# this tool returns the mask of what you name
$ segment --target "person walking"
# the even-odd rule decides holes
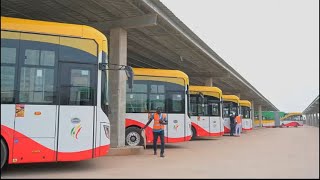
[[[150,124],[152,120],[154,121],[153,128],[153,143],[154,155],[157,155],[157,141],[159,136],[160,136],[161,146],[160,157],[164,157],[164,148],[165,144],[164,139],[164,125],[166,125],[168,123],[166,114],[162,113],[160,107],[158,107],[156,113],[153,113],[149,119],[149,120],[146,125],[142,128],[144,130]]]

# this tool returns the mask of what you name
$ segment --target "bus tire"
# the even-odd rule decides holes
[[[6,144],[2,138],[1,139],[1,171],[3,168],[7,163],[8,152]]]
[[[137,127],[128,127],[126,130],[125,143],[126,145],[131,146],[142,146],[143,144],[143,137],[141,135],[141,129]]]
[[[191,133],[191,140],[194,140],[196,137],[196,131],[194,127],[192,125],[191,131],[192,135]]]

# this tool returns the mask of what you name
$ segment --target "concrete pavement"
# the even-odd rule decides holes
[[[319,178],[319,128],[306,126],[297,128],[265,128],[254,130],[244,134],[240,137],[232,137],[226,136],[214,139],[203,139],[176,144],[167,144],[165,152],[166,158],[161,158],[154,155],[151,147],[144,151],[141,155],[127,156],[108,156],[86,161],[79,162],[61,163],[31,164],[9,166],[7,170],[1,174],[2,178]]]

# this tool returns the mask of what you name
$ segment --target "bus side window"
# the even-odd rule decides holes
[[[4,104],[13,104],[15,100],[14,95],[15,97],[14,91],[16,88],[15,89],[16,70],[17,64],[17,60],[19,49],[19,40],[13,39],[1,39],[1,103]],[[1,32],[1,36],[5,36],[8,32]],[[8,33],[10,34],[13,32]],[[17,34],[19,33],[14,33]]]
[[[145,82],[141,81],[134,81],[133,87],[134,88],[130,89],[127,83],[127,87],[126,104],[126,112],[129,113],[143,113],[148,112],[147,107],[147,85]]]
[[[57,50],[58,46],[56,44],[50,43],[32,41],[20,40],[20,62],[21,66],[20,73],[19,96],[19,103],[32,103],[55,104],[56,102],[56,80],[55,75],[57,64]],[[41,39],[45,35],[37,35],[23,34],[22,32],[21,37],[25,36],[36,40]]]

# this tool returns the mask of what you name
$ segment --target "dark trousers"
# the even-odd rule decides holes
[[[235,132],[235,124],[230,124],[230,135],[233,136]]]
[[[164,143],[165,145],[164,140],[164,131],[159,131],[161,132],[153,132],[153,138],[154,136],[153,143],[154,152],[158,151],[157,150],[157,144],[158,136],[160,136],[161,144],[161,152],[159,153],[163,154],[164,152],[164,145],[165,147]]]

